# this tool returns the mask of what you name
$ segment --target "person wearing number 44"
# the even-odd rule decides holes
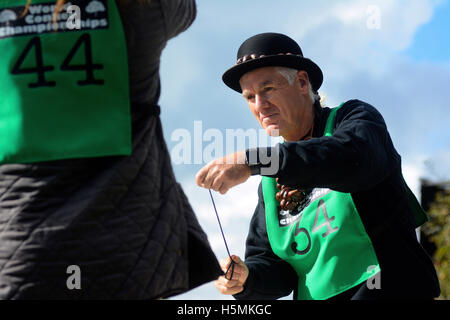
[[[218,261],[181,187],[176,181],[163,134],[158,103],[161,88],[159,73],[160,57],[167,42],[188,28],[196,17],[195,0],[72,0],[1,0],[0,5],[0,98],[0,299],[156,299],[170,297],[216,279],[222,272]]]
[[[220,261],[224,274],[215,281],[216,288],[223,294],[232,294],[237,299],[276,299],[293,293],[293,298],[302,300],[387,299],[432,299],[440,294],[439,283],[431,260],[417,240],[414,228],[426,222],[427,217],[402,177],[401,159],[394,147],[382,116],[374,107],[360,100],[349,100],[335,108],[321,107],[318,90],[323,80],[322,70],[311,60],[304,57],[298,44],[288,36],[276,33],[262,33],[249,38],[239,47],[236,64],[224,73],[223,80],[228,87],[242,94],[254,116],[270,136],[283,136],[284,142],[273,147],[258,148],[241,151],[210,162],[197,173],[196,181],[199,186],[224,193],[234,186],[244,182],[252,175],[262,175],[262,180],[258,190],[259,201],[251,221],[246,243],[245,262],[235,255]]]

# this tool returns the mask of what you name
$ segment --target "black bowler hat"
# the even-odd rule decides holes
[[[251,37],[243,42],[238,51],[236,64],[225,72],[222,77],[224,83],[232,89],[238,92],[242,92],[239,80],[244,74],[255,69],[270,66],[276,66],[292,68],[298,70],[303,70],[307,72],[312,85],[313,91],[317,92],[323,81],[323,75],[321,69],[311,60],[303,57],[302,51],[298,44],[292,39],[285,35],[277,33],[262,33]]]

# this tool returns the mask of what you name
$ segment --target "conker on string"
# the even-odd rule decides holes
[[[292,189],[292,190],[288,187],[285,186],[278,183],[278,178],[276,179],[277,183],[277,187],[280,191],[276,193],[276,197],[277,201],[279,201],[281,209],[285,211],[289,211],[293,210],[297,207],[299,203],[306,195],[305,190]]]

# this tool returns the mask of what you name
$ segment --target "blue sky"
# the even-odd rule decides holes
[[[304,55],[315,61],[323,69],[325,81],[320,91],[328,107],[337,106],[340,102],[356,98],[370,103],[382,113],[395,146],[402,157],[403,173],[412,190],[418,195],[420,177],[450,180],[450,90],[450,1],[436,0],[347,0],[343,1],[329,0],[305,1],[283,0],[276,1],[260,0],[197,0],[198,16],[193,25],[185,32],[168,43],[161,60],[162,93],[160,102],[162,109],[161,117],[169,151],[173,151],[178,142],[171,136],[181,128],[194,135],[194,121],[201,121],[203,130],[215,129],[224,134],[227,129],[260,129],[240,95],[227,88],[221,81],[222,73],[234,64],[238,47],[247,38],[257,33],[271,31],[284,33],[295,39],[302,48]],[[231,190],[223,196],[216,193],[215,198],[231,251],[243,257],[248,226],[257,200],[256,189],[260,178],[252,177],[249,181]],[[223,258],[226,254],[208,192],[195,186],[195,174],[204,164],[174,164],[175,175],[182,185],[218,257]],[[221,295],[210,283],[177,298],[188,299],[230,299]],[[432,163],[433,170],[425,164]]]
[[[415,35],[413,44],[405,51],[405,54],[418,61],[426,61],[438,63],[443,62],[450,62],[450,43],[448,39],[450,31],[450,1],[446,1],[438,5],[431,20],[420,28]]]

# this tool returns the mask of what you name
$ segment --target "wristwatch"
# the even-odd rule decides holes
[[[245,153],[245,161],[248,166],[249,166],[251,173],[252,177],[254,175],[260,175],[261,173],[261,169],[262,165],[259,161],[258,152],[258,148],[254,148],[250,149],[247,149]]]

